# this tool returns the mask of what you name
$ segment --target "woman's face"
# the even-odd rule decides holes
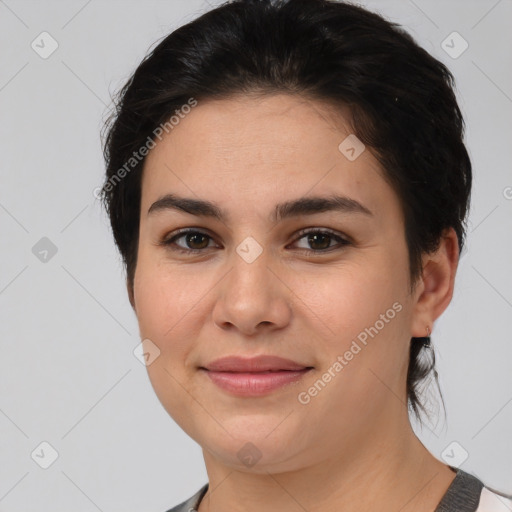
[[[415,331],[415,295],[409,295],[407,248],[404,235],[404,221],[398,198],[383,178],[376,158],[353,140],[346,116],[335,122],[328,106],[289,95],[276,95],[258,99],[244,97],[198,103],[147,155],[143,174],[138,259],[134,281],[134,304],[142,339],[149,339],[161,352],[147,368],[155,393],[172,418],[216,460],[233,468],[258,472],[292,470],[359,449],[370,436],[378,437],[384,425],[402,425],[405,413],[405,385],[410,337],[426,335]],[[201,368],[223,356],[251,357],[264,354],[276,355],[313,368],[291,383],[257,396],[240,395],[217,386]],[[222,219],[201,212],[189,213],[177,208],[149,208],[166,194],[214,204],[223,215]],[[352,208],[316,209],[281,208],[276,218],[276,206],[312,198],[330,199],[337,195],[359,203],[371,213]],[[168,246],[159,244],[187,227],[196,235],[183,234]]]

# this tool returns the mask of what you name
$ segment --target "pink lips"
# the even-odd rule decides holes
[[[225,390],[240,396],[258,396],[266,394],[287,384],[298,381],[312,368],[293,361],[275,356],[264,355],[251,358],[243,358],[236,356],[230,356],[218,359],[199,369],[206,373],[213,383]]]

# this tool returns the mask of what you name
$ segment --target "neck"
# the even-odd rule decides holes
[[[284,472],[274,473],[268,468],[258,473],[245,472],[223,465],[207,451],[202,449],[209,479],[209,489],[199,505],[199,512],[220,512],[228,510],[243,510],[247,512],[259,512],[270,509],[282,512],[357,512],[374,509],[383,512],[433,512],[454,478],[455,473],[431,455],[414,433],[406,415],[406,423],[402,422],[401,428],[386,428],[386,423],[379,421],[376,428],[360,434],[356,440],[352,439],[348,446],[343,446],[341,435],[328,458],[323,458],[317,463]]]

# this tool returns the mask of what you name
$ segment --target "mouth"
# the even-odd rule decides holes
[[[253,372],[217,371],[200,368],[199,371],[204,374],[216,387],[232,395],[240,397],[255,397],[267,395],[277,390],[299,382],[314,368],[312,367],[306,367],[299,370],[287,370],[277,369]]]
[[[214,360],[201,368],[209,371],[220,372],[253,373],[257,373],[291,371],[300,371],[313,367],[288,359],[271,355],[260,355],[255,357],[247,358],[234,355]]]
[[[232,395],[240,397],[254,397],[266,395],[279,389],[298,382],[315,367],[288,359],[268,354],[249,358],[233,355],[214,360],[206,365],[199,367],[199,371],[207,377],[211,383],[215,384],[220,389]]]

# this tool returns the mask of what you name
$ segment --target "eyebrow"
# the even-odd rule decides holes
[[[348,197],[337,195],[333,195],[325,197],[319,196],[305,197],[277,204],[270,220],[276,221],[288,218],[315,214],[330,211],[334,211],[344,213],[357,213],[369,216],[374,216],[373,212],[356,200]],[[227,221],[230,215],[213,202],[189,198],[179,197],[172,194],[167,194],[154,202],[148,210],[148,216],[156,213],[170,210],[181,211],[193,215],[214,218],[222,222]]]

